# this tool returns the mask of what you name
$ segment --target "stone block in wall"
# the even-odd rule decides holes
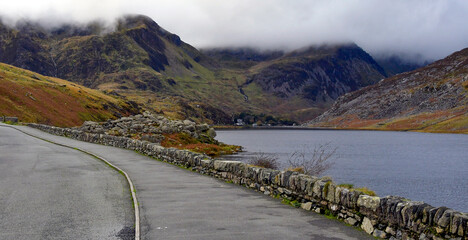
[[[227,172],[235,172],[232,170],[234,170],[241,165],[243,165],[243,163],[239,161],[218,160],[217,160],[215,160],[214,163],[214,169],[218,171]]]
[[[333,203],[334,201],[335,203],[335,195],[336,185],[334,183],[330,182],[329,183],[325,185],[326,189],[324,189],[324,193],[326,196],[326,200]]]
[[[260,169],[259,174],[259,181],[261,184],[268,185],[273,184],[275,179],[278,174],[280,174],[280,171],[271,169],[264,168],[266,169]]]
[[[349,217],[345,219],[344,222],[352,226],[355,226],[358,222],[355,218],[351,217]]]
[[[323,189],[326,183],[327,182],[321,181],[323,180],[319,180],[315,182],[313,189],[313,197],[320,199],[322,199]]]
[[[361,195],[360,195],[357,202],[357,206],[363,208],[370,209],[368,210],[376,211],[377,209],[380,205],[380,197],[375,196]]]
[[[453,216],[452,220],[450,224],[450,228],[449,230],[451,234],[460,236],[464,236],[464,233],[467,237],[468,236],[466,227],[468,227],[468,213],[463,213],[457,212],[453,214]]]
[[[5,116],[7,117],[3,117],[3,121],[5,122],[9,122],[16,123],[18,122],[18,118],[16,117],[9,117]]]
[[[374,226],[373,222],[368,218],[366,217],[365,216],[361,225],[361,227],[366,233],[371,234],[374,232]]]
[[[448,227],[455,211],[451,210],[452,209],[447,209],[440,217],[438,221],[437,220],[437,225],[442,228],[444,228],[444,229]]]
[[[306,210],[309,211],[312,209],[312,202],[305,202],[307,203],[302,203],[301,206],[301,208]]]
[[[280,185],[281,187],[290,188],[290,180],[291,176],[296,175],[300,174],[299,173],[292,171],[283,171],[280,176]]]

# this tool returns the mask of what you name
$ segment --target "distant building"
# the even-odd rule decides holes
[[[243,126],[244,124],[243,119],[237,119],[235,125],[238,126]]]

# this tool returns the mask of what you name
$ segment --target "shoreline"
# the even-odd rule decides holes
[[[468,132],[438,132],[426,131],[419,129],[408,129],[404,130],[386,129],[373,129],[351,128],[344,128],[322,127],[315,127],[293,126],[259,126],[255,127],[249,126],[241,126],[219,125],[213,125],[212,127],[216,130],[224,130],[228,131],[241,130],[316,130],[321,131],[319,130],[350,131],[371,131],[394,132],[407,132],[420,133],[443,134],[468,134]]]

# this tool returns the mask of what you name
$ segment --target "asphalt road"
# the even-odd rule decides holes
[[[123,176],[105,164],[90,156],[75,150],[63,147],[37,139],[10,128],[0,125],[0,239],[132,239],[127,235],[134,233],[128,228],[133,228],[134,218],[131,198],[127,182]]]
[[[141,228],[142,239],[292,239],[374,239],[363,232],[347,226],[338,221],[328,219],[323,216],[300,209],[296,209],[282,204],[277,200],[248,189],[182,169],[172,165],[158,161],[128,150],[84,142],[48,134],[32,128],[18,126],[19,129],[46,139],[80,148],[105,158],[127,172],[135,185],[140,208]]]

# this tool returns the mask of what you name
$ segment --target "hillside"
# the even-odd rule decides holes
[[[332,108],[312,121],[307,125],[318,127],[355,128],[393,130],[413,130],[435,132],[459,132],[468,133],[468,47],[432,64],[414,71],[397,75],[381,81],[377,84],[345,95],[339,98]]]
[[[115,118],[123,116],[137,114],[140,110],[136,104],[117,97],[107,95],[99,91],[80,86],[58,78],[46,77],[36,73],[9,65],[0,63],[0,115],[5,116],[15,116],[19,117],[20,121],[27,122],[45,123],[60,126],[77,126],[88,120],[100,121],[104,121],[110,118]]]
[[[243,71],[246,81],[239,86],[239,90],[244,96],[247,102],[254,102],[281,115],[282,114],[300,121],[316,116],[321,113],[331,105],[335,99],[343,94],[377,82],[386,76],[384,70],[373,60],[371,56],[355,44],[341,44],[337,45],[331,45],[313,46],[286,53],[277,51],[260,51],[248,48],[232,49],[206,49],[202,51],[226,68],[234,69],[239,72]]]
[[[195,121],[221,124],[233,122],[232,116],[240,113],[267,114],[302,121],[316,116],[328,108],[337,97],[347,92],[372,84],[385,77],[385,73],[381,68],[364,50],[353,44],[313,47],[286,53],[280,51],[260,52],[250,49],[224,49],[200,51],[183,41],[176,35],[165,30],[150,18],[138,15],[131,15],[119,19],[114,29],[108,29],[97,21],[84,25],[64,25],[54,28],[47,28],[33,22],[23,21],[12,27],[0,23],[0,61],[45,75],[61,78],[88,87],[105,91],[113,91],[147,108],[174,118],[188,118]]]

